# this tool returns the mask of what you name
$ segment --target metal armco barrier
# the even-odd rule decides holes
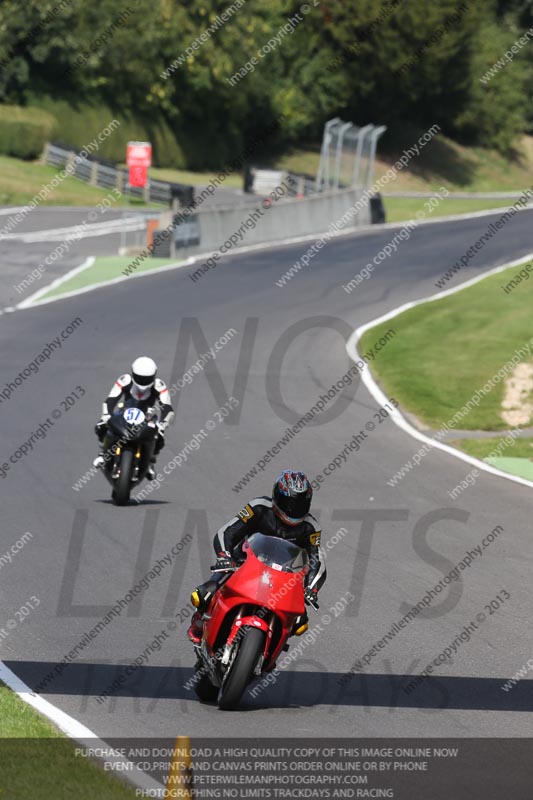
[[[145,202],[170,203],[173,197],[178,197],[182,206],[187,206],[192,203],[194,194],[194,187],[189,185],[152,180],[144,188],[127,186],[128,176],[127,170],[114,167],[103,163],[96,159],[80,158],[76,163],[72,172],[74,176],[94,186],[105,188],[116,188],[123,193],[127,192],[130,196],[144,199]],[[57,167],[61,167],[74,162],[78,152],[57,145],[48,143],[45,147],[43,158],[46,163]]]
[[[360,189],[349,189],[340,191],[321,193],[298,199],[279,200],[266,207],[262,202],[246,207],[217,207],[199,210],[176,226],[173,212],[166,212],[160,215],[160,230],[174,225],[174,236],[162,244],[153,255],[184,256],[217,251],[226,244],[226,253],[235,247],[272,242],[300,236],[320,236],[333,224],[339,224],[339,230],[348,231],[362,225],[370,224],[371,218],[368,200],[361,204],[361,208],[354,212],[354,208],[365,192]],[[349,211],[353,211],[345,224],[340,223],[341,218]],[[192,244],[189,238],[193,235],[197,244]],[[229,248],[226,243],[233,237]],[[153,238],[157,240],[157,230]]]

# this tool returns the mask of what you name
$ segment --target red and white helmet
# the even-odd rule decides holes
[[[131,367],[131,374],[133,383],[140,393],[144,393],[154,385],[157,372],[157,366],[154,360],[148,357],[138,357],[133,363]]]

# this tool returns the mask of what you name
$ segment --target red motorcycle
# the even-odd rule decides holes
[[[309,569],[309,560],[306,551],[282,539],[255,533],[245,540],[242,546],[246,559],[237,570],[229,574],[213,597],[205,615],[202,641],[195,646],[198,658],[195,670],[195,691],[201,701],[217,701],[220,709],[229,710],[237,706],[246,688],[254,678],[274,669],[276,660],[287,645],[290,634],[302,635],[307,628],[306,622],[295,628],[295,623],[305,610],[304,597],[304,579]]]

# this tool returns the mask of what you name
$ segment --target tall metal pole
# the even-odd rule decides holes
[[[337,117],[326,122],[324,129],[320,161],[316,181],[316,191],[320,192],[322,187],[322,183],[324,179],[326,170],[326,158],[328,163],[328,185],[329,183],[329,148],[331,141],[331,136],[330,129],[335,125],[342,121]]]
[[[335,177],[334,185],[335,189],[339,189],[340,171],[340,166],[342,150],[342,145],[345,133],[349,128],[353,127],[353,123],[349,122],[343,124],[340,129],[338,133],[338,138],[337,143]]]
[[[375,158],[378,138],[387,130],[387,126],[380,126],[373,131],[371,135],[371,148],[369,162],[369,167],[367,181],[367,185],[365,188],[369,187],[371,183],[373,178]]]
[[[369,132],[373,130],[374,126],[375,125],[369,124],[360,129],[358,133],[358,138],[357,147],[354,164],[354,168],[352,178],[352,186],[358,186],[360,166],[363,144],[364,139]]]

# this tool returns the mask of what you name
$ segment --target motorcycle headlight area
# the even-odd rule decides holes
[[[132,407],[127,409],[123,413],[123,417],[128,425],[133,426],[137,426],[142,424],[145,420],[145,415],[142,410],[137,408]]]

